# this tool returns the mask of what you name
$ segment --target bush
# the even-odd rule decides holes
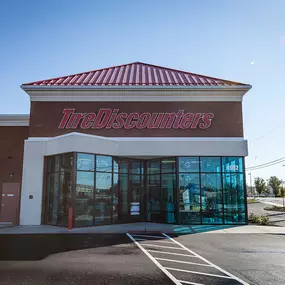
[[[250,213],[249,220],[251,220],[252,223],[259,225],[268,225],[269,221],[269,218],[263,215],[255,215],[254,213]]]

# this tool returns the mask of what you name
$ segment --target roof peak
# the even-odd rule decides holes
[[[81,86],[114,86],[137,85],[148,86],[152,85],[177,86],[248,86],[248,84],[222,79],[181,70],[138,61],[85,72],[84,72],[43,80],[23,84],[23,86]]]

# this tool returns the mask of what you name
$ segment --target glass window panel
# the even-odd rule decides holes
[[[51,173],[58,172],[60,171],[60,157],[61,156],[58,155],[54,156],[48,157],[48,172],[53,172]]]
[[[220,157],[200,157],[201,168],[201,172],[221,172],[221,166]]]
[[[105,172],[112,172],[112,157],[110,156],[105,156],[97,155],[96,158],[96,171]]]
[[[241,157],[223,157],[222,160],[222,171],[225,172],[243,172],[243,158]]]
[[[98,173],[97,171],[96,176],[96,182],[95,203],[95,224],[109,224],[111,223],[112,203],[112,174],[110,173]]]
[[[94,160],[95,156],[91,154],[78,153],[77,156],[77,170],[94,171]]]
[[[229,224],[238,223],[245,223],[243,216],[245,212],[245,207],[244,184],[244,175],[242,174],[228,173],[223,175],[224,198],[224,207],[225,223],[231,223]]]
[[[93,194],[94,188],[94,174],[93,172],[89,172],[77,171],[76,184],[76,198],[75,221],[75,225],[78,226],[92,226],[93,224],[94,206],[93,208],[94,202]]]
[[[160,173],[160,160],[151,160],[147,162],[147,173],[150,174],[155,174]]]
[[[149,221],[156,220],[160,220],[162,219],[161,214],[161,194],[160,175],[149,175],[147,178],[148,201],[147,206],[147,216]]]
[[[57,173],[55,174],[49,174],[47,178],[47,191],[46,212],[46,220],[47,224],[53,225],[57,225],[58,212],[59,184],[59,174]]]
[[[134,174],[140,174],[141,167],[141,163],[139,162],[132,162],[131,165],[131,173]]]
[[[176,192],[176,174],[162,174],[161,180],[162,182],[162,194],[163,204],[164,216],[165,222],[170,223],[175,223],[176,221],[175,212],[176,214],[176,196],[175,198]]]
[[[69,154],[61,154],[60,157],[60,171],[71,171],[73,166],[73,157],[74,157],[72,153],[67,153]]]
[[[62,226],[67,226],[68,224],[68,216],[69,208],[72,207],[72,173],[71,171],[67,171],[65,172],[60,172],[60,188],[59,201],[59,205],[58,212],[59,210],[58,217],[58,224]]]
[[[179,157],[179,172],[199,172],[199,157]]]
[[[120,201],[119,199],[120,207],[120,213],[121,211],[123,216],[125,214],[123,213],[128,213],[128,175],[126,174],[120,174],[119,177],[119,187]]]
[[[113,171],[117,173],[119,170],[119,166],[116,160],[114,158],[113,161]]]
[[[176,172],[176,159],[174,158],[164,158],[166,159],[162,159],[162,173],[172,173]]]
[[[223,223],[223,218],[222,214],[223,208],[222,194],[221,181],[221,174],[201,174],[201,187],[202,187],[201,191],[202,197],[202,223]]]
[[[182,224],[201,223],[200,212],[200,207],[201,209],[200,202],[200,181],[199,174],[179,173],[179,197],[180,195],[179,207],[181,222]]]
[[[112,212],[113,219],[113,223],[114,223],[118,222],[119,204],[119,176],[116,172],[113,176],[113,209],[112,207],[113,213]]]

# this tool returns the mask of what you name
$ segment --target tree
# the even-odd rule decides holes
[[[271,188],[272,188],[273,192],[276,198],[279,194],[282,182],[283,181],[279,179],[279,178],[275,176],[271,176],[269,179],[269,183],[268,183]]]
[[[285,197],[285,188],[283,187],[281,187],[280,190],[280,195],[281,197]]]
[[[264,194],[267,192],[267,188],[265,180],[259,177],[255,178],[254,182],[256,191],[259,195]]]

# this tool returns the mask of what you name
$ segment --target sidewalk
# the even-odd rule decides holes
[[[69,230],[66,228],[45,225],[35,226],[23,226],[9,227],[0,229],[0,235],[3,234],[123,234],[129,232],[161,232],[169,234],[194,234],[210,232],[211,233],[230,233],[239,234],[260,233],[285,234],[285,227],[276,227],[262,226],[246,225],[242,226],[222,225],[175,225],[152,223],[133,223],[131,224],[109,225],[103,226],[80,228],[76,228]]]

